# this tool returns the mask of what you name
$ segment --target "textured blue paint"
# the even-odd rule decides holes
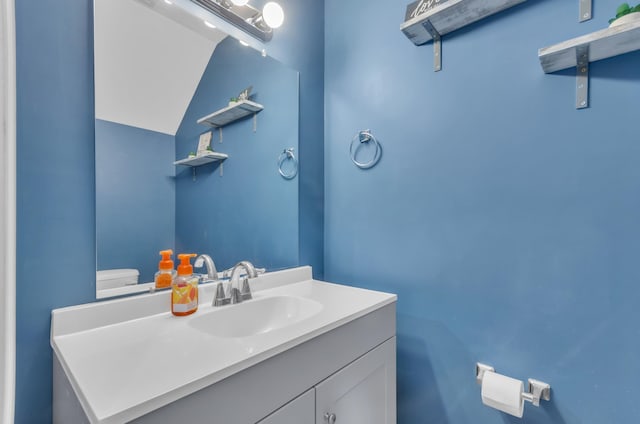
[[[325,48],[326,155],[325,276],[330,280],[398,293],[398,423],[630,423],[640,421],[637,356],[640,349],[637,310],[640,299],[638,256],[640,249],[640,147],[635,123],[640,104],[640,52],[591,65],[591,109],[575,111],[575,71],[544,75],[537,58],[536,49],[602,28],[619,3],[615,0],[596,1],[594,21],[578,24],[578,1],[533,0],[443,38],[443,71],[434,74],[432,46],[415,47],[399,30],[405,1],[327,0]],[[481,405],[479,388],[474,379],[474,363],[481,360],[518,379],[537,378],[552,383],[553,401],[538,409],[526,405],[524,421],[512,419]],[[380,165],[367,171],[358,170],[349,160],[347,143],[359,129],[370,128],[385,148]]]
[[[234,39],[229,37],[218,45],[205,71],[176,135],[176,158],[183,158],[197,148],[199,135],[211,129],[196,123],[198,119],[226,106],[230,98],[246,87],[253,86],[253,100],[266,106],[257,116],[257,131],[253,133],[253,121],[250,117],[223,127],[223,144],[219,143],[218,130],[213,131],[212,148],[230,155],[224,163],[224,178],[219,176],[217,163],[196,168],[197,178],[193,181],[192,168],[179,168],[176,177],[176,250],[210,253],[219,269],[227,268],[244,259],[252,261],[256,266],[274,269],[298,265],[298,192],[297,179],[285,180],[278,173],[276,161],[281,152],[288,147],[298,148],[298,73],[271,58],[264,58],[255,50],[243,47]]]
[[[175,136],[102,120],[96,120],[95,150],[96,154],[96,223],[97,247],[97,269],[134,268],[140,271],[139,283],[153,281],[159,259],[158,251],[175,247],[175,168],[173,164],[175,157]]]
[[[94,134],[92,2],[88,0],[16,0],[17,50],[17,203],[17,381],[15,422],[22,424],[51,422],[51,367],[52,355],[49,343],[50,311],[54,308],[91,301],[95,297]]]

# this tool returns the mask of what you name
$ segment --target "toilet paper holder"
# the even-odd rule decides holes
[[[550,400],[550,385],[544,382],[529,378],[527,385],[527,391],[521,394],[521,398],[531,403],[535,406],[539,406],[541,399],[548,401]],[[476,367],[476,380],[479,385],[482,385],[482,382],[485,372],[495,372],[495,369],[491,366],[477,362]]]

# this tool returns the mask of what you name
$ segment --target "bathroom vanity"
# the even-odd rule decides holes
[[[395,295],[312,280],[310,267],[301,267],[283,271],[263,274],[250,282],[255,298],[240,304],[212,308],[213,284],[200,286],[200,310],[188,317],[174,317],[168,312],[169,294],[165,292],[55,310],[52,314],[51,344],[54,350],[54,423],[61,423],[158,423],[199,422],[233,424],[322,424],[326,423],[373,424],[396,424]]]

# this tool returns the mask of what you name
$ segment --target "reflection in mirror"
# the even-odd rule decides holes
[[[284,179],[278,171],[278,158],[285,149],[298,149],[298,73],[204,24],[196,28],[184,26],[185,19],[173,18],[170,4],[160,0],[95,0],[96,195],[97,275],[97,297],[102,297],[149,290],[160,260],[159,251],[172,248],[176,254],[184,252],[211,255],[219,272],[242,260],[249,260],[257,267],[273,270],[298,265],[298,178]],[[230,106],[230,101],[249,85],[253,87],[249,100],[264,107],[218,129],[198,124],[199,119]],[[212,151],[228,154],[228,159],[193,167],[173,164],[198,152],[199,140],[209,138]]]

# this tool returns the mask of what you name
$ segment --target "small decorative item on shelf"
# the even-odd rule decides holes
[[[189,152],[188,157],[189,158],[194,158],[196,157],[196,153],[194,152]]]
[[[640,3],[634,7],[631,6],[627,3],[623,3],[617,8],[616,13],[616,17],[609,20],[610,27],[621,25],[627,23],[638,20],[640,20]]]
[[[253,86],[249,86],[242,91],[240,93],[238,96],[238,100],[241,101],[245,100],[249,100]]]
[[[207,153],[207,152],[210,148],[210,146],[212,138],[212,133],[213,132],[209,131],[200,135],[197,150],[197,155],[199,156]]]
[[[252,88],[252,86],[250,86],[241,91],[237,97],[231,97],[228,105],[231,107],[238,103],[242,101],[249,100],[251,94]]]

